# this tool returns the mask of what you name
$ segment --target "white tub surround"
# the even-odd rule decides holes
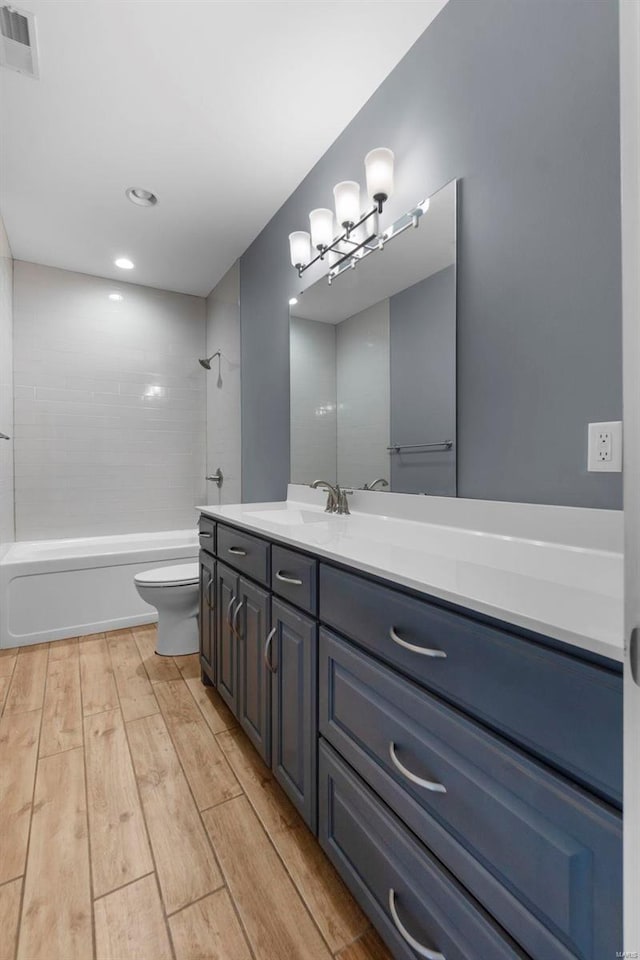
[[[15,483],[16,540],[94,537],[183,529],[193,524],[193,506],[205,496],[205,374],[198,362],[205,350],[205,301],[200,298],[18,261],[14,267]]]
[[[351,516],[343,517],[323,513],[324,495],[300,486],[290,486],[287,502],[200,507],[204,514],[248,529],[306,551],[536,633],[614,660],[623,660],[621,515],[616,511],[597,510],[356,492],[350,499]]]
[[[156,567],[197,559],[197,535],[195,529],[104,537],[22,542],[9,545],[0,557],[0,648],[18,646],[123,628],[156,621],[158,612],[140,598],[134,584],[134,574]]]

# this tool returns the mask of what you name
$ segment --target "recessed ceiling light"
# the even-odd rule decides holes
[[[292,306],[297,304],[298,303],[298,299],[295,297],[293,297],[289,299],[289,305]]]
[[[158,200],[157,196],[152,192],[142,188],[135,188],[131,187],[124,192],[129,200],[136,205],[149,207],[157,204]]]
[[[129,258],[123,257],[118,257],[114,262],[117,267],[125,270],[129,270],[134,268],[134,264]]]
[[[123,300],[123,296],[121,294],[117,293],[109,293],[108,298],[112,301],[121,301]]]

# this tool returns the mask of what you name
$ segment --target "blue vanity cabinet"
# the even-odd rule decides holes
[[[238,614],[233,617],[232,622],[235,626],[238,655],[238,718],[243,729],[264,761],[270,766],[271,757],[271,676],[266,666],[264,651],[266,641],[270,628],[270,593],[241,576],[238,582]]]
[[[199,614],[200,662],[202,681],[207,685],[215,685],[216,679],[216,640],[215,605],[216,585],[215,580],[216,562],[213,556],[201,549],[199,560],[200,593]]]
[[[215,604],[215,681],[218,690],[262,758],[273,770],[275,776],[314,834],[317,829],[317,641],[318,627],[316,618],[317,560],[296,551],[287,550],[244,531],[218,522],[216,531]],[[211,564],[207,562],[206,573],[201,574],[201,629],[205,629],[209,611],[206,592]],[[203,668],[203,683],[210,679],[210,673]]]
[[[216,684],[218,691],[234,714],[238,715],[238,657],[237,640],[233,620],[238,603],[239,575],[218,560],[216,574]]]
[[[283,548],[274,544],[272,547],[271,586],[273,593],[288,601],[313,617],[317,617],[317,582],[318,564],[315,559],[307,557],[288,549]]]
[[[617,806],[622,803],[622,674],[482,622],[471,614],[454,611],[388,586],[323,563],[320,567],[320,620],[421,684],[557,768]]]
[[[319,764],[320,817],[319,836],[322,846],[365,912],[377,928],[397,960],[416,960],[419,956],[436,960],[527,960],[527,955],[470,896],[443,865],[417,842],[396,816],[382,804],[331,747],[321,740]]]
[[[270,564],[270,544],[265,540],[242,531],[218,523],[216,539],[216,552],[219,560],[235,568],[241,573],[264,586],[269,586]]]
[[[528,952],[545,960],[564,960],[570,956],[599,960],[618,941],[622,879],[620,868],[621,818],[617,812],[499,738],[426,691],[385,667],[361,650],[324,629],[320,633],[319,680],[319,731],[405,823]]]
[[[213,555],[216,553],[216,523],[210,518],[201,515],[198,527],[199,543],[201,550]]]
[[[220,522],[202,530],[214,548],[201,553],[201,660],[204,682],[211,679],[347,884],[397,960],[431,957],[449,960],[600,960],[622,949],[622,817],[622,686],[620,669],[531,634],[285,545]]]
[[[317,758],[317,626],[315,621],[274,597],[272,601],[272,635],[265,652],[265,659],[271,672],[272,684],[272,768],[277,779],[312,830],[316,831],[317,799],[316,766]]]

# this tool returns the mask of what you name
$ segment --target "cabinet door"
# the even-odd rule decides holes
[[[215,642],[216,637],[215,622],[215,569],[216,563],[213,557],[204,551],[200,551],[200,601],[199,624],[200,648],[200,660],[203,683],[210,685],[216,683]]]
[[[241,576],[239,583],[239,613],[236,619],[236,636],[238,647],[239,679],[238,690],[238,715],[241,725],[257,750],[268,765],[271,761],[271,694],[270,675],[265,664],[264,654],[266,641],[270,626],[270,594]]]
[[[233,626],[233,618],[239,601],[238,594],[238,575],[218,561],[216,573],[216,681],[218,691],[236,717],[238,712],[237,695],[238,681],[237,642]]]
[[[265,655],[272,673],[272,767],[276,777],[311,829],[316,832],[317,805],[316,790],[317,716],[317,627],[315,622],[274,598],[272,602],[272,638]]]

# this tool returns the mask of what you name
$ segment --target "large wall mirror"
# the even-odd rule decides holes
[[[456,181],[451,182],[429,198],[428,208],[421,217],[404,216],[386,232],[394,237],[328,283],[326,275],[305,290],[290,309],[291,431],[291,482],[307,484],[319,478],[346,487],[394,492],[448,496],[456,496]]]

